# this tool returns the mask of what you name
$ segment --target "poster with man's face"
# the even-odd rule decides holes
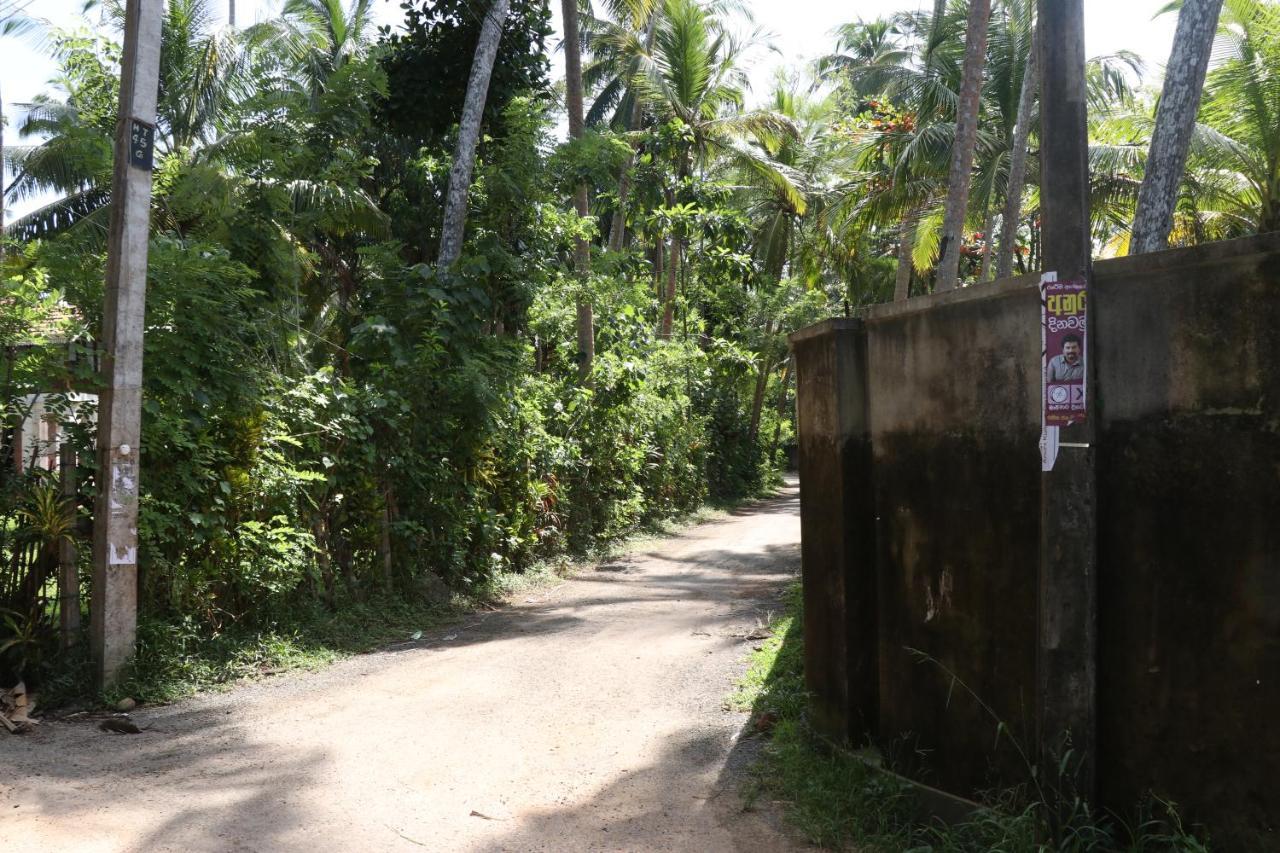
[[[1041,284],[1044,350],[1043,357],[1044,379],[1044,423],[1048,426],[1063,426],[1084,421],[1087,413],[1087,389],[1086,385],[1087,287],[1083,280],[1060,282],[1047,280]]]

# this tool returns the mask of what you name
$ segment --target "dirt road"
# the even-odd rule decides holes
[[[759,626],[780,607],[778,593],[798,569],[798,496],[789,488],[781,496],[636,550],[505,610],[463,620],[410,646],[351,659],[320,672],[286,677],[134,715],[152,730],[133,736],[104,734],[91,723],[46,722],[36,736],[0,738],[0,828],[15,848],[44,851],[495,851],[503,850],[768,851],[796,849],[771,813],[742,812],[738,786],[754,743],[738,737],[746,716],[722,708]]]

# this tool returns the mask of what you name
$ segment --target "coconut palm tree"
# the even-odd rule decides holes
[[[467,203],[488,87],[502,32],[510,6],[510,0],[494,0],[484,17],[477,44],[467,88],[446,200],[438,260],[438,265],[442,270],[452,266],[461,255],[464,235]]]
[[[1035,3],[1030,0],[1002,0],[993,10],[988,39],[988,55],[983,93],[985,128],[997,132],[1001,146],[988,161],[979,163],[979,178],[975,185],[976,199],[985,213],[982,219],[982,262],[978,280],[986,280],[992,267],[1011,260],[1024,190],[1029,136],[1036,119],[1034,25]],[[994,221],[997,209],[1002,210],[1002,232],[1012,227],[1007,256],[1002,247],[999,260],[994,257]]]
[[[820,58],[815,67],[821,80],[845,82],[853,94],[861,98],[873,97],[882,93],[882,88],[876,86],[876,78],[866,73],[868,69],[908,64],[913,59],[910,47],[905,43],[896,21],[892,19],[878,19],[868,22],[860,20],[842,25],[836,29],[836,52]]]
[[[596,93],[586,117],[588,127],[606,124],[617,129],[636,129],[638,122],[631,120],[639,99],[634,84],[641,67],[643,57],[652,52],[655,29],[665,13],[666,0],[603,0],[604,15],[592,14],[588,4],[581,4],[582,49],[591,56],[584,70],[584,79],[587,90]],[[726,30],[730,21],[753,22],[748,5],[742,0],[705,0],[701,4],[707,14],[707,24],[716,31]]]
[[[856,139],[854,169],[843,189],[847,197],[829,209],[836,228],[862,230],[881,235],[880,245],[897,248],[898,270],[895,298],[906,298],[914,271],[926,271],[937,262],[955,135],[955,115],[961,71],[962,7],[952,6],[940,21],[923,12],[895,15],[886,26],[878,24],[847,28],[840,55],[824,60],[825,67],[836,69],[850,111],[857,116],[841,126]],[[1038,111],[1034,95],[1034,3],[1029,0],[1001,0],[994,8],[990,23],[981,100],[982,120],[976,135],[969,210],[964,225],[983,235],[975,242],[962,242],[961,253],[978,267],[977,278],[986,278],[994,265],[998,275],[1011,275],[1020,225],[1029,221],[1023,213],[1028,153]],[[1131,54],[1091,58],[1088,93],[1092,115],[1110,114],[1131,101],[1132,78],[1140,76],[1140,65]],[[1000,217],[1002,251],[993,258],[996,216]]]
[[[0,20],[0,43],[16,38],[29,37],[43,34],[46,29],[45,22],[27,15],[20,10],[7,12]],[[3,231],[5,215],[4,194],[4,183],[5,167],[8,163],[4,142],[4,129],[6,122],[2,93],[4,88],[0,85],[0,235]],[[4,257],[5,249],[4,242],[0,238],[0,260]]]
[[[585,87],[597,93],[585,118],[587,126],[608,125],[616,129],[633,133],[641,129],[645,113],[645,102],[636,85],[647,57],[653,52],[658,24],[666,13],[666,0],[605,0],[606,16],[585,15],[583,23],[583,45],[591,54],[591,60],[584,72]],[[621,251],[625,240],[626,224],[636,152],[633,143],[633,152],[620,169],[617,201],[608,236],[608,246],[611,251]],[[723,32],[729,19],[752,20],[747,7],[739,0],[710,0],[701,4],[706,12],[707,25],[715,32]]]
[[[961,18],[940,5],[934,12],[900,13],[885,21],[852,24],[843,28],[837,54],[821,59],[818,67],[829,77],[836,74],[857,116],[848,131],[856,137],[852,174],[842,188],[842,198],[830,206],[827,214],[837,232],[859,231],[892,232],[897,248],[898,268],[894,299],[906,299],[913,271],[931,266],[937,243],[934,209],[946,186],[947,169],[954,136],[954,112],[959,81]]]
[[[212,0],[170,0],[162,26],[162,45],[159,84],[157,149],[168,151],[189,149],[210,143],[229,127],[237,105],[253,92],[254,84],[243,43],[234,31],[218,27]],[[123,4],[113,2],[108,8],[119,27],[123,28]]]
[[[1264,232],[1280,230],[1280,117],[1280,5],[1259,0],[1225,0],[1219,32],[1225,59],[1209,72],[1205,87],[1199,135],[1204,145],[1198,152],[1193,141],[1192,159],[1198,168],[1218,173],[1220,180],[1229,177],[1236,189],[1222,200],[1221,213],[1237,220],[1248,231]]]
[[[943,229],[941,257],[939,263],[937,290],[947,291],[957,286],[962,232],[967,213],[978,127],[991,0],[969,0],[969,11],[966,29],[965,56],[956,110],[956,126]]]
[[[11,200],[53,191],[60,197],[10,225],[10,232],[25,239],[55,233],[86,223],[96,224],[105,235],[105,211],[110,199],[115,104],[105,105],[103,98],[112,71],[102,57],[77,45],[76,39],[54,37],[54,53],[67,65],[71,52],[78,51],[79,78],[65,75],[57,82],[67,95],[61,103],[45,97],[23,107],[26,114],[18,132],[22,138],[47,137],[43,145],[25,147],[10,158],[17,168],[14,180],[5,192]],[[204,149],[233,126],[241,102],[253,91],[253,78],[244,46],[235,33],[217,26],[212,0],[169,0],[163,22],[157,114],[156,149],[159,158]],[[113,2],[106,5],[107,18],[123,28],[124,4]]]
[[[1207,74],[1198,121],[1189,138],[1187,168],[1179,181],[1167,242],[1182,245],[1280,229],[1280,132],[1275,117],[1280,114],[1280,7],[1258,0],[1224,0],[1215,49],[1216,63]],[[1130,230],[1157,120],[1152,108],[1135,103],[1128,111],[1118,110],[1092,128],[1091,162],[1095,236],[1108,253],[1123,254],[1132,250]]]
[[[693,0],[666,0],[663,16],[656,29],[653,51],[642,57],[641,72],[636,81],[637,92],[659,119],[680,129],[673,159],[674,187],[668,191],[668,208],[675,203],[675,191],[713,158],[725,159],[757,181],[774,186],[802,213],[806,200],[782,170],[743,142],[748,136],[761,140],[795,134],[793,123],[772,110],[744,110],[744,92],[747,82],[741,56],[750,43],[742,43],[714,23],[706,7]],[[673,235],[666,265],[667,280],[659,337],[670,338],[682,253],[682,237]]]
[[[1015,251],[1018,225],[1021,215],[1025,185],[1029,138],[1034,123],[1033,116],[1036,106],[1038,59],[1037,31],[1033,25],[1028,35],[1028,44],[1019,91],[1015,124],[1010,142],[1010,157],[1004,204],[1001,217],[1001,230],[996,268],[996,278],[1008,278],[1012,273],[1012,264]]]
[[[113,156],[112,133],[105,123],[88,121],[81,114],[78,94],[72,83],[64,102],[41,98],[31,103],[19,105],[24,117],[17,127],[21,139],[47,137],[43,143],[10,150],[8,156],[15,173],[4,194],[11,203],[51,193],[57,196],[54,200],[19,218],[6,228],[7,233],[21,241],[48,236],[85,224],[96,224],[99,238],[104,239],[106,231],[105,213],[109,204]]]
[[[373,15],[373,0],[353,0],[348,7],[343,0],[287,0],[277,21],[270,22],[250,36],[261,41],[278,39],[284,46],[289,65],[301,75],[303,85],[313,100],[324,90],[333,74],[349,61],[366,53],[374,41],[375,23]]]
[[[804,95],[795,87],[781,84],[775,88],[770,109],[792,123],[797,132],[780,137],[767,132],[751,141],[761,157],[787,178],[787,185],[756,181],[750,173],[738,175],[739,199],[753,227],[753,250],[763,287],[776,287],[786,274],[810,287],[818,284],[831,257],[840,251],[821,228],[821,207],[833,184],[831,176],[839,171],[840,146],[829,139],[827,132],[836,109],[835,95],[820,98]],[[780,346],[776,338],[781,331],[772,315],[766,319],[762,342],[757,356],[756,379],[748,427],[749,442],[756,441],[769,378],[786,346]],[[805,205],[797,206],[792,190],[800,192]],[[805,239],[806,220],[810,220],[810,239]]]
[[[570,140],[581,140],[584,133],[584,96],[578,16],[578,0],[563,0],[562,5],[566,75],[566,104]],[[576,305],[577,325],[579,381],[585,383],[590,379],[594,359],[594,326],[593,305],[584,296],[580,296]],[[590,274],[590,245],[585,237],[579,236],[575,239],[574,262],[574,274],[581,282]],[[581,180],[574,188],[574,204],[577,216],[584,220],[590,215],[587,183]]]
[[[662,5],[654,0],[611,0],[607,5],[610,16],[606,18],[589,17],[585,29],[585,41],[594,56],[586,74],[586,84],[600,91],[585,119],[588,125],[603,124],[607,111],[614,110],[610,124],[615,125],[625,116],[624,131],[637,131],[643,120],[644,101],[638,97],[632,82],[639,71],[642,57],[651,52]],[[608,248],[612,251],[621,251],[625,239],[626,219],[636,152],[633,144],[632,152],[620,169],[618,195],[608,237]]]
[[[1172,227],[1179,187],[1182,180],[1223,0],[1185,0],[1181,5],[1176,33],[1159,103],[1154,131],[1132,229],[1130,252],[1135,255],[1165,248]]]

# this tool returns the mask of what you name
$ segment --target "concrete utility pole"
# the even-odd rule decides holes
[[[135,649],[137,596],[137,515],[144,315],[155,120],[164,0],[127,0],[119,115],[117,125],[102,337],[104,349],[98,415],[98,491],[94,520],[91,638],[95,680],[101,687],[112,683]]]
[[[1060,756],[1063,734],[1070,733],[1072,753],[1081,761],[1076,782],[1079,795],[1094,801],[1096,738],[1097,577],[1095,440],[1096,410],[1083,423],[1060,428],[1061,453],[1052,471],[1042,474],[1037,674],[1037,714],[1042,778],[1054,781],[1049,770]],[[1084,280],[1091,283],[1091,253],[1083,0],[1039,0],[1041,88],[1041,207],[1045,273],[1057,271],[1059,281]],[[1096,387],[1092,335],[1086,335],[1087,387]]]
[[[59,542],[59,564],[60,592],[59,609],[61,638],[63,649],[72,646],[80,633],[81,625],[79,577],[77,554],[78,549],[73,538],[65,537]],[[75,501],[77,494],[76,474],[77,456],[69,436],[64,434],[59,452],[59,471],[62,499],[70,505]]]

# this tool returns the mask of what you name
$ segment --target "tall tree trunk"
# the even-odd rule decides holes
[[[947,4],[947,0],[934,0],[933,8],[932,29],[936,32],[941,26],[945,17]]]
[[[336,600],[336,586],[332,567],[327,518],[328,508],[326,499],[317,509],[312,526],[312,533],[316,548],[316,556],[321,592],[325,602],[330,608],[334,607]]]
[[[896,282],[893,299],[897,301],[908,299],[913,267],[912,253],[918,223],[916,210],[913,210],[904,215],[899,227],[899,239]]]
[[[666,267],[667,281],[666,291],[664,295],[664,307],[659,332],[659,338],[665,340],[670,339],[672,331],[678,280],[681,262],[681,240],[674,233],[671,237],[669,255]]]
[[[1273,189],[1269,195],[1264,197],[1261,209],[1258,232],[1263,233],[1274,231],[1280,231],[1280,175],[1273,183]]]
[[[987,202],[984,218],[982,236],[983,234],[983,250],[978,282],[987,282],[991,270],[992,258],[992,232],[994,214],[990,197]]]
[[[990,5],[990,0],[970,0],[961,87],[957,106],[956,127],[944,220],[936,290],[947,291],[957,287],[962,233],[967,209],[976,141],[982,81],[985,64]]]
[[[483,20],[470,73],[447,195],[437,264],[442,270],[452,266],[460,257],[464,240],[468,197],[489,83],[503,28],[509,10],[510,0],[495,0]]]
[[[653,249],[654,295],[659,302],[663,301],[664,287],[664,267],[665,249],[664,244],[665,242],[660,236],[655,242]]]
[[[5,207],[4,203],[5,177],[5,154],[4,135],[5,117],[2,93],[0,93],[0,261],[4,260],[6,251],[5,244]]]
[[[5,258],[5,245],[4,241],[5,235],[5,215],[4,200],[5,180],[4,157],[5,153],[3,132],[5,119],[4,114],[2,92],[0,92],[0,262]]]
[[[233,28],[236,26],[236,0],[228,0],[228,25]]]
[[[668,282],[664,302],[664,309],[658,337],[665,340],[670,338],[672,330],[675,304],[682,257],[682,240],[677,227],[673,224],[671,239],[671,251],[667,270]],[[687,178],[691,175],[693,167],[691,151],[686,150],[680,153],[676,174],[675,187],[679,188],[684,186]],[[666,201],[668,208],[674,208],[677,198],[674,190],[667,190]]]
[[[621,251],[625,241],[625,225],[628,201],[632,183],[631,172],[636,160],[636,148],[633,144],[632,150],[622,168],[619,180],[619,187],[617,207],[612,218],[608,247],[610,251]],[[633,131],[638,129],[643,118],[643,103],[633,90],[633,103],[626,130]],[[656,8],[650,16],[646,32],[646,52],[651,50],[654,42],[659,15]]]
[[[767,389],[768,376],[772,366],[772,358],[774,322],[771,318],[766,322],[765,331],[765,341],[760,355],[757,375],[750,416],[748,435],[748,445],[754,445],[758,436],[760,421]]]
[[[1179,15],[1174,41],[1160,99],[1144,177],[1140,190],[1130,241],[1130,254],[1141,254],[1166,248],[1176,206],[1178,190],[1182,180],[1213,42],[1223,0],[1185,0]]]
[[[75,538],[69,535],[59,540],[59,610],[61,642],[63,648],[69,648],[79,639],[81,625],[80,582],[78,571],[77,548]],[[71,510],[74,519],[74,504],[77,494],[76,474],[77,456],[69,437],[63,432],[59,455],[59,476],[63,501]]]
[[[772,461],[776,455],[780,442],[781,424],[786,411],[787,392],[792,373],[794,358],[789,356],[786,361],[782,378],[780,384],[777,403],[775,428],[770,447],[769,458]]]
[[[1026,60],[1010,154],[1010,168],[1002,219],[1000,240],[996,268],[996,279],[1009,278],[1012,274],[1012,261],[1016,246],[1017,232],[1024,192],[1031,118],[1037,88],[1038,70],[1039,27],[1033,30],[1030,49]]]
[[[566,101],[569,136],[572,140],[581,139],[584,133],[584,95],[581,65],[580,37],[577,0],[562,0],[565,63],[566,67]],[[580,289],[577,304],[577,328],[579,380],[585,383],[590,379],[594,358],[594,322],[592,306]],[[575,242],[574,271],[581,285],[590,274],[590,246],[585,238],[577,238]],[[585,219],[589,216],[588,188],[584,182],[575,187],[574,198],[578,218]]]
[[[381,537],[379,549],[383,565],[383,584],[385,592],[392,592],[394,585],[394,565],[392,531],[392,525],[394,518],[394,501],[392,488],[389,482],[383,482],[383,494],[384,504],[380,519]]]
[[[622,168],[619,180],[617,207],[614,212],[611,223],[608,246],[609,251],[618,252],[622,250],[625,240],[625,222],[632,181],[631,174],[636,158],[634,145],[632,151],[628,156]],[[640,122],[638,118],[629,124],[632,128]],[[635,112],[640,112],[638,105]]]

